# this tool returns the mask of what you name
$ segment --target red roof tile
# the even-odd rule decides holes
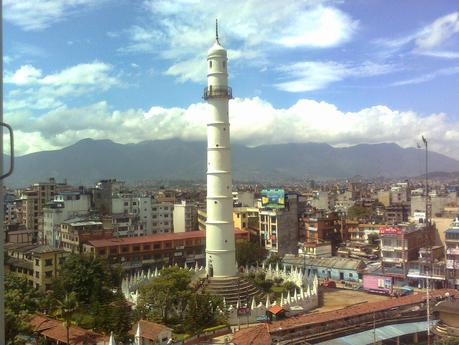
[[[182,240],[198,238],[205,238],[205,231],[189,231],[191,232],[176,233],[158,234],[136,237],[117,238],[105,239],[92,240],[88,241],[89,244],[97,248],[100,247],[107,247],[125,245],[159,242],[177,240]],[[248,232],[240,230],[235,230],[235,235],[242,235]]]
[[[378,302],[369,303],[365,303],[348,307],[343,309],[335,310],[327,312],[308,314],[290,318],[285,320],[272,322],[269,327],[271,332],[278,330],[292,329],[306,325],[315,324],[326,322],[330,322],[344,318],[357,316],[389,309],[394,307],[405,306],[419,303],[426,300],[426,293],[420,293]],[[432,291],[431,298],[439,297],[443,297],[447,291],[451,296],[455,295],[459,299],[459,291],[448,289],[438,290]]]
[[[270,312],[275,315],[276,315],[282,311],[284,311],[284,310],[280,305],[276,305],[271,307],[267,310]]]
[[[67,332],[63,322],[43,315],[35,314],[30,321],[30,324],[33,331],[41,334],[41,335],[60,343],[67,344]],[[102,342],[108,342],[109,337],[96,333],[90,330],[86,330],[82,328],[74,326],[70,326],[70,345],[95,345]]]
[[[242,330],[238,331],[234,334],[232,342],[236,345],[264,345],[271,344],[272,341],[267,324],[259,324],[259,325],[242,329]]]
[[[140,323],[140,337],[154,341],[158,340],[158,335],[163,331],[167,330],[171,331],[173,330],[163,325],[153,322],[145,320],[141,320],[133,324],[132,328],[129,332],[130,335],[135,335],[137,331],[138,324]]]

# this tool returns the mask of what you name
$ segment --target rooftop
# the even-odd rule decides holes
[[[166,331],[171,331],[173,330],[163,325],[153,322],[145,320],[141,320],[137,322],[133,325],[133,326],[129,332],[130,335],[135,335],[137,331],[138,324],[140,324],[140,336],[143,338],[150,340],[154,342],[158,340],[158,337],[161,332]]]
[[[268,326],[267,324],[260,324],[252,327],[245,328],[236,332],[233,337],[232,342],[236,345],[262,345],[271,344],[272,341]]]
[[[39,333],[47,338],[62,344],[67,344],[66,328],[63,322],[59,320],[53,319],[43,315],[35,314],[30,321],[30,324],[33,331]],[[69,345],[95,345],[99,343],[108,341],[108,337],[76,326],[70,326],[69,331],[70,334],[69,339]]]
[[[304,266],[302,265],[311,266],[315,266],[333,268],[353,270],[356,270],[362,267],[364,264],[362,260],[346,258],[336,257],[326,257],[322,258],[310,257],[305,259],[301,257],[286,255],[283,260],[283,262],[294,265],[299,266]]]
[[[192,239],[197,238],[205,238],[205,231],[190,231],[190,232],[158,234],[136,237],[116,238],[108,239],[92,240],[87,242],[92,246],[96,247],[107,247],[123,245],[137,244],[157,242],[180,240]],[[242,234],[247,234],[247,232],[239,229],[235,229],[235,235]]]
[[[285,320],[273,322],[270,326],[270,331],[272,332],[295,328],[301,326],[317,324],[325,322],[333,322],[333,321],[365,314],[386,310],[392,308],[411,305],[420,303],[426,300],[426,293],[419,293],[393,299],[370,303],[365,303],[352,306],[342,309],[319,313],[308,314],[290,318]],[[447,292],[452,296],[459,298],[459,291],[448,289],[439,289],[431,292],[431,298],[444,297]]]

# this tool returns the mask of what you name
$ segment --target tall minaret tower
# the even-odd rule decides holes
[[[210,114],[207,126],[207,137],[208,141],[207,156],[207,211],[206,234],[206,254],[207,274],[214,277],[236,277],[237,271],[235,256],[235,246],[234,229],[232,215],[232,186],[231,165],[230,134],[228,104],[232,96],[232,90],[228,87],[227,58],[227,52],[220,44],[218,36],[218,22],[216,22],[216,39],[214,45],[209,49],[207,58],[208,72],[208,86],[204,91],[204,99],[209,103]]]

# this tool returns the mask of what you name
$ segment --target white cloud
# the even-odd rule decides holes
[[[459,53],[456,51],[450,51],[446,48],[453,38],[459,31],[459,12],[454,12],[436,19],[432,23],[409,34],[393,39],[379,39],[375,41],[375,43],[390,50],[392,53],[404,47],[409,47],[412,53],[439,58],[446,58],[450,59],[459,57]]]
[[[316,90],[324,88],[330,84],[347,78],[358,77],[368,77],[390,73],[397,69],[395,66],[387,64],[378,64],[370,62],[365,62],[359,65],[345,64],[334,62],[305,61],[280,67],[279,71],[285,74],[284,76],[288,81],[275,84],[278,89],[290,92],[304,92]]]
[[[427,50],[438,47],[455,34],[459,32],[459,12],[455,12],[439,18],[433,22],[433,23],[426,27],[422,31],[418,36],[416,40],[416,44],[419,49]]]
[[[18,26],[27,31],[33,31],[45,29],[56,23],[64,20],[68,17],[83,10],[84,9],[98,5],[105,0],[100,0],[96,1],[92,0],[3,0],[3,14],[5,20]]]
[[[427,133],[433,149],[439,152],[459,158],[459,136],[453,134],[459,132],[459,123],[453,121],[444,114],[431,114],[425,117],[410,111],[397,111],[381,105],[363,109],[356,112],[343,112],[332,104],[306,99],[301,99],[289,108],[275,108],[268,102],[257,97],[249,99],[235,99],[230,102],[231,137],[233,141],[250,145],[270,144],[296,142],[325,142],[338,146],[343,146],[361,143],[395,142],[403,146],[414,146],[421,136]],[[4,117],[22,134],[18,137],[17,154],[36,151],[46,148],[56,148],[69,145],[83,138],[110,139],[122,143],[140,142],[146,140],[179,138],[183,140],[206,140],[206,116],[208,109],[205,103],[192,104],[187,108],[168,108],[153,106],[148,110],[132,109],[125,111],[112,110],[106,102],[99,102],[86,107],[79,108],[59,107],[38,118],[22,111],[8,112]],[[27,143],[29,132],[36,146]]]
[[[429,81],[434,79],[440,76],[446,76],[450,75],[459,74],[459,66],[455,66],[455,67],[446,68],[438,70],[434,72],[425,74],[417,77],[399,81],[392,83],[392,86],[401,86],[406,85],[417,84]]]
[[[203,76],[197,78],[195,74],[184,68],[184,63],[194,63],[188,69],[202,69],[205,59],[205,53],[210,46],[215,35],[214,21],[216,17],[219,19],[221,40],[224,45],[232,48],[229,53],[229,58],[253,63],[253,60],[266,61],[267,49],[287,47],[329,48],[338,46],[350,40],[357,28],[358,22],[339,9],[329,5],[328,1],[310,0],[286,0],[282,4],[260,0],[237,0],[230,2],[212,2],[201,0],[181,0],[172,2],[167,0],[147,0],[143,3],[151,18],[149,25],[134,25],[128,30],[129,44],[119,49],[124,52],[152,53],[172,62],[165,73],[174,76],[181,81],[203,81]]]
[[[12,110],[24,108],[43,109],[48,109],[57,107],[62,105],[61,99],[68,97],[75,97],[94,92],[104,91],[120,83],[117,77],[113,75],[113,67],[102,62],[94,61],[96,62],[75,65],[55,73],[44,75],[42,71],[31,65],[24,65],[15,71],[5,73],[5,83],[14,85],[20,88],[10,91],[5,98],[5,109]]]

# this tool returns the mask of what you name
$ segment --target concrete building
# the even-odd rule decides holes
[[[433,243],[434,235],[434,230],[432,226],[427,227],[417,224],[408,223],[395,226],[384,226],[379,229],[380,235],[381,256],[383,272],[396,278],[396,280],[405,280],[407,276],[409,267],[408,262],[417,260],[419,255],[420,248],[427,247]]]
[[[391,205],[396,204],[405,204],[409,203],[410,197],[410,193],[408,184],[404,182],[400,182],[402,183],[397,183],[396,185],[391,187],[390,194],[390,203]]]
[[[60,246],[58,232],[61,224],[67,219],[88,214],[90,210],[90,195],[77,192],[61,192],[63,193],[56,194],[53,201],[47,203],[43,210],[43,230],[42,241],[43,243],[57,248]]]
[[[253,192],[245,191],[235,191],[237,192],[232,192],[233,198],[233,206],[236,207],[252,207],[256,206],[256,200]]]
[[[249,228],[258,228],[259,214],[259,209],[254,207],[237,207],[233,209],[233,217],[234,227],[243,230],[247,230],[247,232]]]
[[[331,257],[332,255],[332,247],[330,242],[306,242],[299,245],[298,255],[300,256],[311,257]]]
[[[162,202],[154,201],[151,206],[152,218],[152,234],[171,233],[173,230],[173,216],[174,204],[169,202]]]
[[[174,233],[150,235],[139,237],[132,237],[120,239],[115,238],[99,240],[91,240],[82,246],[85,253],[108,258],[112,263],[120,263],[124,270],[129,270],[156,268],[160,269],[165,266],[177,264],[180,266],[186,265],[195,267],[196,263],[200,266],[204,266],[205,262],[205,253],[206,233],[201,231],[191,231],[193,232]],[[235,231],[231,233],[238,239],[247,239],[247,232],[241,231]]]
[[[337,246],[342,242],[340,230],[340,220],[337,213],[331,212],[324,216],[317,217],[313,217],[309,216],[304,217],[304,227],[306,236],[306,242],[330,242],[332,247],[332,252],[336,253]]]
[[[152,217],[152,201],[151,197],[147,196],[140,196],[128,193],[120,193],[112,196],[112,215],[131,215],[142,228],[142,234],[153,234]]]
[[[298,197],[296,194],[287,194],[285,197],[285,208],[261,208],[259,212],[259,219],[260,239],[261,243],[270,253],[282,256],[286,254],[298,254],[299,230]]]
[[[313,194],[312,198],[310,201],[310,205],[315,208],[321,210],[333,210],[335,206],[336,200],[335,195],[330,193],[327,191],[314,191]]]
[[[43,182],[35,183],[30,187],[22,191],[21,195],[22,203],[23,223],[27,229],[31,229],[36,231],[40,231],[42,226],[41,221],[43,213],[43,209],[47,203],[53,199],[58,187],[54,178],[50,178],[48,182]]]
[[[390,206],[391,202],[391,192],[389,191],[383,190],[379,190],[377,193],[377,200],[381,203],[386,207]]]
[[[181,232],[185,232],[194,231],[198,230],[198,208],[196,204],[189,202],[183,199],[180,204],[175,204],[173,211],[173,231],[176,233]]]
[[[105,180],[102,180],[98,182],[93,190],[92,189],[93,197],[94,207],[100,215],[110,215],[112,212],[112,200],[113,196],[119,193],[123,190],[125,185],[123,181],[118,181],[115,179],[109,179]]]
[[[138,320],[133,326],[129,333],[132,336],[136,339],[138,339],[139,344],[146,345],[166,345],[171,344],[170,339],[172,339],[172,329],[160,324],[153,322],[145,320]]]
[[[407,204],[393,204],[384,208],[384,220],[386,224],[397,224],[407,222],[410,214],[410,206]]]
[[[90,240],[112,238],[112,228],[104,228],[103,222],[98,219],[78,218],[65,220],[60,226],[59,237],[60,247],[69,252],[76,253],[81,253],[83,250],[83,244],[86,243]]]
[[[201,231],[205,231],[206,229],[207,213],[205,208],[199,208],[198,211],[198,230]]]
[[[41,290],[48,290],[51,286],[52,279],[57,276],[61,265],[68,254],[63,249],[55,248],[46,245],[9,243],[5,245],[5,252],[7,255],[5,262],[6,272],[26,278],[30,285]]]
[[[451,287],[459,288],[459,218],[456,218],[449,228],[445,232],[446,261],[447,276],[448,282]]]

